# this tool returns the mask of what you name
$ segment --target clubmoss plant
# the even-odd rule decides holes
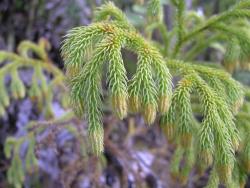
[[[103,132],[101,116],[102,101],[101,98],[102,94],[101,83],[101,72],[104,62],[108,61],[108,70],[107,77],[108,91],[110,95],[114,112],[121,119],[126,117],[128,109],[127,104],[131,104],[130,108],[134,111],[141,111],[147,124],[152,124],[155,119],[159,104],[159,110],[163,113],[167,111],[167,107],[162,105],[170,103],[172,88],[171,76],[163,58],[155,47],[147,41],[130,25],[121,11],[115,7],[112,3],[108,3],[97,10],[96,15],[97,20],[106,20],[94,23],[86,27],[79,27],[72,30],[68,33],[62,47],[62,53],[65,60],[65,65],[68,72],[73,72],[73,70],[80,70],[75,74],[69,77],[72,103],[78,106],[77,110],[83,114],[85,112],[88,121],[90,138],[94,135],[93,144],[93,148],[98,148],[98,150],[94,149],[97,154],[103,151]],[[138,53],[138,67],[132,79],[128,81],[121,53],[121,47]],[[85,58],[85,49],[90,46],[95,49],[92,53],[90,59]],[[107,19],[110,13],[115,19],[112,21]]]
[[[217,187],[221,183],[229,187],[241,187],[245,185],[250,168],[250,145],[248,141],[249,135],[250,90],[232,78],[231,74],[238,69],[248,70],[249,66],[250,47],[249,32],[250,25],[247,20],[250,16],[250,0],[240,1],[226,12],[214,16],[210,18],[206,18],[186,9],[185,1],[179,0],[172,0],[171,3],[175,10],[174,28],[170,31],[166,26],[163,19],[163,6],[159,0],[150,0],[147,5],[144,35],[139,33],[130,23],[120,9],[116,7],[111,3],[107,3],[96,10],[94,22],[88,26],[82,26],[70,30],[66,36],[62,45],[62,55],[65,61],[66,75],[69,84],[71,103],[76,115],[87,119],[89,138],[94,153],[100,155],[104,149],[104,130],[102,124],[103,104],[105,100],[109,101],[115,115],[120,119],[124,119],[130,113],[141,113],[147,125],[153,124],[159,115],[160,126],[170,144],[174,144],[176,148],[170,163],[170,171],[173,178],[180,181],[183,185],[187,185],[190,172],[195,168],[201,174],[210,166],[211,170],[207,188]],[[78,135],[77,130],[72,127],[70,122],[75,116],[70,112],[58,119],[53,119],[52,102],[54,95],[54,85],[62,88],[61,104],[67,108],[65,86],[63,73],[51,63],[46,52],[50,44],[42,38],[37,44],[27,41],[22,42],[19,46],[17,54],[0,50],[0,63],[8,62],[0,68],[0,114],[4,115],[10,103],[9,91],[14,99],[20,99],[27,96],[36,103],[50,122],[32,122],[27,126],[28,136],[19,138],[9,137],[5,144],[5,155],[12,160],[7,176],[10,183],[16,187],[21,187],[27,171],[37,167],[37,159],[35,155],[36,136],[48,127],[55,126],[66,126],[74,135]],[[211,63],[198,64],[197,57],[207,49],[216,47],[224,54],[222,66],[215,65]],[[132,77],[128,79],[121,51],[123,48],[137,54],[136,71]],[[25,67],[33,68],[32,84],[28,86],[20,79],[19,70]],[[19,157],[20,147],[25,142],[29,142],[24,164]],[[103,71],[107,62],[107,74],[105,82],[107,86],[109,100],[105,96],[103,90]],[[11,77],[10,92],[5,84],[5,78],[8,73]],[[152,36],[156,29],[161,35],[161,41],[153,40]],[[45,73],[53,75],[52,81],[48,83]],[[39,58],[34,58],[30,53],[34,53]],[[173,77],[179,78],[173,82]]]
[[[87,119],[89,128],[89,134],[93,147],[93,151],[98,155],[104,150],[103,143],[102,110],[103,101],[102,74],[104,63],[108,63],[107,79],[108,91],[114,113],[121,119],[125,118],[129,110],[135,113],[140,111],[146,124],[152,124],[159,113],[161,126],[170,141],[177,143],[177,155],[192,150],[194,155],[186,156],[186,167],[179,169],[182,158],[173,160],[173,168],[184,182],[192,168],[196,157],[200,167],[204,171],[208,166],[213,165],[212,179],[213,185],[220,183],[229,185],[232,179],[236,158],[235,154],[241,142],[239,129],[235,124],[235,118],[244,100],[243,86],[232,78],[231,75],[219,68],[214,68],[204,65],[195,64],[195,57],[214,42],[222,41],[229,45],[228,49],[236,53],[234,42],[237,42],[241,56],[249,56],[250,40],[244,29],[237,28],[240,21],[250,17],[250,1],[245,0],[238,3],[228,11],[207,19],[201,17],[193,12],[189,14],[185,6],[185,1],[175,0],[170,1],[176,9],[175,26],[170,32],[162,21],[162,6],[159,0],[152,0],[148,5],[148,26],[146,30],[146,39],[131,25],[124,14],[112,3],[107,3],[96,10],[94,22],[88,26],[77,27],[69,31],[64,40],[62,47],[62,56],[64,57],[66,70],[70,73],[68,78],[71,100],[76,107],[76,111]],[[137,70],[131,79],[127,78],[124,64],[121,53],[122,48],[132,51],[137,54]],[[155,28],[160,30],[163,43],[153,42],[150,39]],[[226,52],[224,63],[236,62],[238,55]],[[202,120],[197,121],[195,107],[199,107]],[[177,84],[173,83],[170,72],[180,78]],[[198,104],[191,101],[191,97],[196,97]],[[90,53],[85,49],[91,49]],[[191,46],[190,51],[186,48]]]

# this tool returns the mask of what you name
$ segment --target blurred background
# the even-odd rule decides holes
[[[184,186],[173,178],[169,171],[169,164],[173,151],[173,146],[168,145],[158,126],[147,127],[140,116],[132,116],[123,121],[119,121],[109,113],[105,113],[104,117],[105,135],[105,153],[99,159],[87,152],[88,141],[86,135],[86,122],[73,122],[81,127],[83,136],[78,139],[69,131],[63,128],[48,128],[38,139],[39,145],[36,149],[36,156],[38,156],[38,168],[33,168],[25,177],[23,187],[51,188],[72,187],[80,188],[95,187],[167,187],[171,188],[180,187],[202,187],[206,184],[207,178],[206,174],[202,176],[196,176],[194,171],[189,178],[188,184]],[[11,52],[17,52],[17,45],[24,40],[29,40],[37,43],[40,38],[45,38],[51,45],[48,56],[55,66],[63,71],[63,63],[60,53],[60,47],[63,37],[69,29],[77,26],[88,25],[92,21],[94,9],[106,1],[99,0],[0,0],[0,50],[5,50]],[[12,136],[17,138],[24,137],[28,134],[25,128],[31,120],[44,120],[44,115],[38,112],[29,98],[25,97],[21,100],[12,101],[5,114],[0,120],[0,188],[14,187],[7,182],[7,171],[12,161],[6,158],[4,151],[4,145],[7,137]],[[142,4],[143,0],[114,0],[113,2],[124,11],[131,23],[140,30],[144,29],[146,7]],[[202,15],[210,16],[226,10],[238,0],[186,0],[187,8],[198,12]],[[168,27],[172,28],[173,7],[169,5],[168,0],[164,0],[164,21]],[[56,99],[52,103],[52,110],[55,117],[59,117],[66,112]],[[247,71],[237,72],[234,76],[248,85],[250,82],[250,77]],[[221,54],[217,52],[216,57],[211,56],[209,49],[199,59],[209,61],[215,60],[219,62],[221,58]],[[19,75],[27,86],[32,77],[32,73],[24,69]],[[24,142],[19,153],[22,158],[27,149]],[[124,58],[131,62],[134,58],[132,54],[125,53]],[[129,69],[133,71],[136,67],[131,63]],[[46,80],[51,79],[48,74]],[[7,78],[6,85],[10,84]],[[53,130],[53,134],[49,133],[51,129]],[[153,37],[158,37],[156,32]]]
[[[50,41],[52,48],[50,51],[50,57],[62,67],[62,61],[59,54],[60,45],[62,38],[68,30],[76,26],[85,25],[89,24],[91,22],[94,9],[105,2],[104,0],[50,0],[52,1],[44,0],[1,0],[0,5],[0,21],[1,25],[0,32],[0,49],[5,49],[11,51],[15,50],[20,41],[27,39],[33,41],[38,41],[39,38],[44,37]],[[185,0],[188,7],[208,16],[218,13],[227,9],[238,0]],[[143,26],[145,19],[142,15],[146,10],[146,6],[140,6],[143,1],[139,0],[114,0],[113,2],[124,11],[132,23],[138,27]],[[165,4],[165,20],[168,25],[171,26],[171,21],[172,17],[171,12],[171,7],[168,6],[168,0],[162,0]]]

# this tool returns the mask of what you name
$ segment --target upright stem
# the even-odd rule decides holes
[[[183,16],[184,18],[185,2],[182,0],[180,0],[176,2],[177,12],[177,21],[176,25],[177,29],[177,42],[175,46],[174,51],[172,56],[175,57],[177,56],[180,50],[181,45],[183,40],[184,34],[184,30],[183,25],[184,27],[184,21]]]

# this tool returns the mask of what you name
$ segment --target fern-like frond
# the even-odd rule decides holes
[[[148,41],[131,26],[122,12],[112,4],[108,3],[99,8],[96,13],[96,23],[83,27],[79,27],[69,32],[65,39],[62,47],[67,71],[71,72],[73,67],[78,69],[72,76],[68,75],[71,94],[71,99],[78,112],[88,120],[89,134],[93,146],[93,150],[97,155],[104,150],[103,143],[102,110],[102,99],[106,100],[102,94],[102,73],[104,61],[108,63],[107,77],[108,93],[111,99],[113,110],[120,119],[126,117],[128,108],[133,112],[141,112],[147,124],[152,124],[156,118],[158,111],[161,115],[160,125],[170,141],[175,142],[178,146],[172,167],[173,173],[181,176],[184,182],[196,157],[191,155],[186,157],[187,165],[181,172],[179,166],[183,153],[195,150],[200,160],[204,162],[205,168],[213,164],[215,175],[213,181],[219,179],[221,183],[226,184],[231,181],[231,175],[235,156],[234,152],[238,149],[239,141],[239,133],[234,121],[234,116],[241,106],[244,94],[242,86],[227,73],[222,70],[171,59],[164,59],[159,51],[152,42]],[[225,27],[230,18],[235,19],[249,17],[249,10],[242,7],[243,2],[229,11],[211,18],[194,26],[190,32],[186,32],[184,27],[185,5],[183,1],[174,0],[173,2],[177,9],[177,24],[173,32],[177,32],[177,43],[174,49],[173,58],[177,55],[183,43],[193,39],[207,29],[218,32],[216,36],[212,37],[210,43],[219,39],[224,40],[229,37],[219,35],[222,31],[233,36],[232,40],[236,40],[243,52],[248,54],[248,44],[246,35],[232,27]],[[123,48],[134,52],[137,56],[137,66],[135,74],[128,80],[121,52]],[[191,98],[194,94],[198,96],[198,107],[202,109],[202,119],[199,123],[195,118]],[[180,78],[174,90],[169,68]],[[197,48],[205,48],[210,46],[198,41],[195,50],[187,57],[193,57],[196,52]],[[160,5],[159,1],[149,1],[153,6],[149,8],[152,14]],[[94,48],[88,56],[84,49],[90,46]],[[170,34],[166,34],[164,41],[169,42]]]

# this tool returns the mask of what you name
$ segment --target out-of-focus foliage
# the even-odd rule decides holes
[[[68,103],[67,98],[66,86],[64,84],[64,74],[48,58],[46,50],[50,48],[50,45],[48,41],[44,39],[40,39],[37,45],[29,41],[22,41],[17,48],[18,54],[5,51],[0,51],[0,59],[2,67],[0,69],[0,99],[1,97],[0,108],[1,116],[5,116],[5,110],[13,100],[20,100],[27,96],[37,107],[39,113],[44,114],[45,119],[53,119],[54,115],[52,105],[55,89],[56,87],[60,93],[60,101],[63,107],[67,108]],[[5,146],[5,154],[7,158],[12,157],[11,167],[8,170],[8,181],[16,187],[21,187],[25,177],[25,173],[24,169],[29,172],[33,167],[37,165],[37,161],[35,156],[36,132],[32,131],[27,135],[20,138],[8,137]],[[33,69],[31,84],[26,86],[18,74],[23,69]],[[27,151],[25,158],[24,166],[20,157],[20,149],[24,142],[28,142]],[[9,75],[11,78],[10,88],[6,87],[6,79]],[[36,129],[32,125],[36,123],[31,123],[26,129]],[[39,127],[38,132],[42,132],[47,127]],[[46,74],[53,77],[48,82]]]
[[[9,106],[10,102],[9,96],[12,96],[13,99],[20,99],[24,98],[26,94],[30,97],[32,101],[36,102],[39,109],[41,113],[43,112],[46,118],[50,119],[53,115],[51,104],[53,99],[53,88],[59,86],[64,94],[67,88],[63,85],[64,76],[60,69],[53,65],[47,55],[46,49],[50,48],[50,45],[46,39],[40,39],[38,44],[33,43],[28,41],[22,41],[18,47],[18,54],[10,52],[4,51],[0,51],[0,60],[3,65],[0,69],[0,78],[1,94],[0,92],[1,100],[0,106],[1,112],[2,117],[5,112],[5,108]],[[19,75],[19,70],[24,68],[32,68],[33,70],[32,80],[28,89],[26,86],[25,86]],[[5,80],[7,76],[11,76],[10,93],[8,93],[8,89],[5,85]],[[45,75],[45,72],[54,77],[49,83]],[[31,55],[36,55],[39,59],[31,57]]]
[[[66,30],[77,25],[82,24],[88,24],[91,19],[91,14],[92,10],[89,2],[85,1],[71,0],[55,0],[51,1],[41,0],[4,0],[0,2],[0,22],[3,27],[0,28],[0,49],[7,49],[10,51],[14,51],[16,46],[23,40],[27,40],[36,41],[41,37],[43,37],[50,41],[51,47],[50,56],[55,60],[57,64],[62,64],[61,59],[59,55],[59,49],[62,35],[65,35]]]

